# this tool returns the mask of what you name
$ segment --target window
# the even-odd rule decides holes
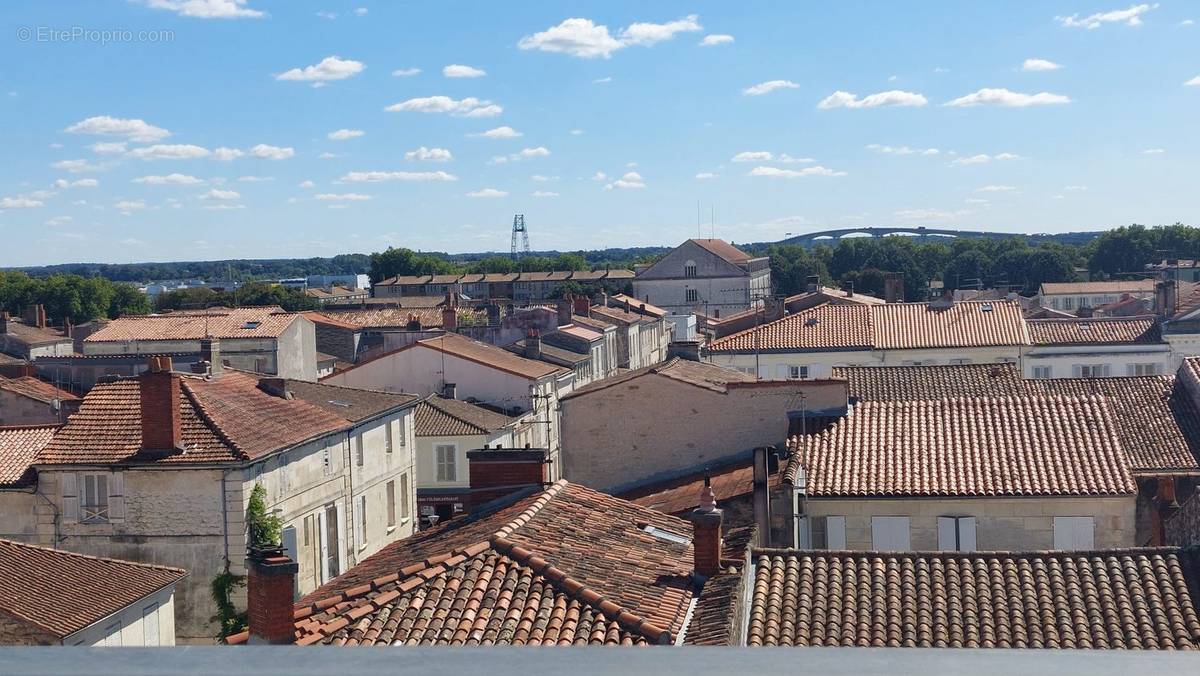
[[[788,378],[793,379],[807,379],[809,376],[809,367],[806,365],[802,366],[788,366]]]
[[[910,549],[909,517],[903,516],[874,516],[871,521],[872,527],[872,549],[876,551],[906,551]]]
[[[966,365],[972,363],[972,359],[962,358],[954,358],[956,359],[951,359],[947,362],[952,365]]]
[[[959,551],[968,552],[976,550],[976,517],[937,517],[938,549],[942,551]]]
[[[302,536],[303,538],[302,542],[304,547],[310,547],[313,541],[313,537],[314,515],[310,515],[304,517],[303,524],[303,532]]]
[[[685,289],[685,302],[693,303],[698,301],[698,291],[695,289]]]
[[[142,618],[143,640],[143,645],[151,647],[160,645],[159,632],[158,606],[154,605],[143,609]]]
[[[455,445],[436,445],[435,450],[436,474],[436,480],[440,482],[453,482],[457,481],[456,463],[456,453],[457,449]]]
[[[82,478],[82,491],[80,509],[80,521],[84,523],[96,523],[107,522],[110,516],[109,507],[108,474],[84,474]]]
[[[1090,516],[1055,516],[1053,520],[1053,548],[1057,550],[1094,550],[1094,518]]]
[[[400,476],[401,487],[400,500],[401,498],[400,511],[402,520],[407,521],[410,517],[410,502],[409,479],[407,473]]]
[[[388,481],[385,488],[387,507],[387,525],[389,529],[396,526],[395,481]]]
[[[1076,377],[1087,378],[1096,378],[1109,376],[1110,370],[1108,364],[1097,364],[1093,365],[1075,365]]]
[[[331,449],[327,444],[323,450],[323,467],[324,473],[327,477],[332,474]]]
[[[122,624],[118,621],[105,627],[105,637],[103,640],[103,645],[109,647],[122,647]]]
[[[360,467],[364,466],[365,457],[362,434],[361,433],[352,438],[355,448],[356,465]]]
[[[394,421],[387,420],[384,427],[385,437],[385,452],[389,454],[393,453],[393,447]]]
[[[360,548],[364,547],[367,543],[367,501],[365,495],[360,495],[358,499],[356,519],[356,537],[357,543]]]
[[[1051,379],[1053,371],[1052,366],[1034,366],[1032,369],[1032,377],[1035,379]]]
[[[846,536],[845,532],[846,516],[836,516],[814,517],[810,516],[801,521],[800,548],[844,550],[846,546]]]
[[[1159,375],[1158,363],[1139,363],[1137,364],[1129,364],[1127,368],[1128,375],[1133,376],[1144,376]]]
[[[278,465],[280,477],[280,489],[282,493],[286,493],[290,492],[291,488],[288,459],[286,453],[279,455],[278,461]]]
[[[692,260],[688,260],[684,266],[684,277],[691,278],[697,277],[698,272],[697,268],[697,264]]]

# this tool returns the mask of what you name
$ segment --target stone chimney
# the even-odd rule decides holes
[[[170,357],[153,356],[149,358],[149,369],[139,376],[139,385],[142,441],[140,455],[153,458],[165,457],[182,451],[181,392],[180,376],[172,372],[172,361]]]
[[[542,449],[480,449],[467,451],[472,510],[478,506],[532,486],[543,487],[548,483],[549,467],[546,450]]]
[[[590,317],[590,299],[585,295],[575,296],[573,300],[573,313],[582,317]]]
[[[711,577],[719,572],[722,553],[722,535],[723,511],[717,508],[715,494],[711,486],[710,478],[706,476],[700,496],[700,505],[690,513],[689,518],[693,524],[693,537],[694,573],[698,576],[705,578]]]
[[[450,332],[456,331],[457,327],[457,308],[455,307],[448,306],[442,309],[442,327],[445,331]]]
[[[557,321],[558,326],[564,326],[572,323],[572,317],[574,306],[574,299],[572,295],[568,293],[562,298],[557,301],[557,312],[558,316]]]
[[[806,291],[809,293],[817,293],[820,289],[820,277],[817,275],[810,275],[806,277]]]
[[[903,275],[899,273],[886,273],[884,280],[884,302],[891,303],[901,302],[904,298],[904,284]]]
[[[422,327],[419,317],[413,313],[409,313],[406,325],[406,330],[413,331],[420,331]]]
[[[295,580],[299,565],[279,549],[263,551],[250,550],[246,562],[248,571],[247,586],[247,617],[249,633],[248,644],[292,644],[295,638],[294,601]]]
[[[47,325],[46,315],[43,304],[36,304],[27,307],[25,311],[25,319],[27,324],[38,329],[45,329]]]
[[[855,285],[853,281],[847,281],[844,285],[844,290],[847,297],[854,297]]]
[[[216,338],[208,337],[200,340],[200,357],[203,362],[207,362],[207,373],[213,377],[217,377],[221,375],[223,371],[223,365],[220,352],[220,340]]]
[[[1177,286],[1175,280],[1158,281],[1155,285],[1155,304],[1154,311],[1158,314],[1165,317],[1169,317],[1173,316],[1176,310],[1177,302]]]
[[[668,344],[667,358],[669,359],[677,357],[684,360],[699,362],[701,349],[699,341],[673,341]]]
[[[531,328],[527,333],[525,341],[524,354],[525,359],[540,360],[542,352],[541,345],[540,333],[537,329]]]

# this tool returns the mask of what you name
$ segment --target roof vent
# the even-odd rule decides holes
[[[990,312],[994,310],[993,304],[989,303],[984,303],[980,306],[981,312]]]
[[[641,527],[642,531],[658,539],[679,544],[686,545],[691,543],[691,538],[663,529],[657,527],[652,525],[646,524]]]
[[[1089,323],[1081,323],[1078,328],[1082,331],[1088,331],[1092,329],[1092,325]]]
[[[260,326],[261,322],[257,321],[246,321],[241,328],[246,329],[255,329]]]
[[[818,324],[820,320],[815,316],[813,316],[808,318],[805,322],[805,326],[814,326]]]
[[[332,405],[347,408],[351,407],[351,403],[345,401],[339,400],[328,400],[328,403]]]

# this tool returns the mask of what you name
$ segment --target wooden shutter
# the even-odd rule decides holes
[[[826,539],[827,549],[834,550],[846,550],[846,516],[830,516],[826,518]]]
[[[109,515],[109,521],[122,521],[125,517],[125,500],[123,486],[123,472],[113,472],[110,476],[108,483],[109,497],[108,495]]]
[[[70,523],[79,522],[78,476],[74,473],[67,472],[60,474],[61,489],[62,497],[63,521]]]

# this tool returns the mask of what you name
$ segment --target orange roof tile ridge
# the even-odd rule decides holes
[[[207,425],[222,443],[234,451],[240,460],[249,460],[249,454],[238,444],[232,438],[221,426],[206,408],[200,399],[192,389],[187,378],[181,378],[181,390],[195,409],[199,419]]]
[[[561,479],[545,489],[542,493],[527,509],[497,530],[491,537],[493,541],[497,538],[506,538],[514,532],[528,523],[537,513],[569,484],[567,480]]]

